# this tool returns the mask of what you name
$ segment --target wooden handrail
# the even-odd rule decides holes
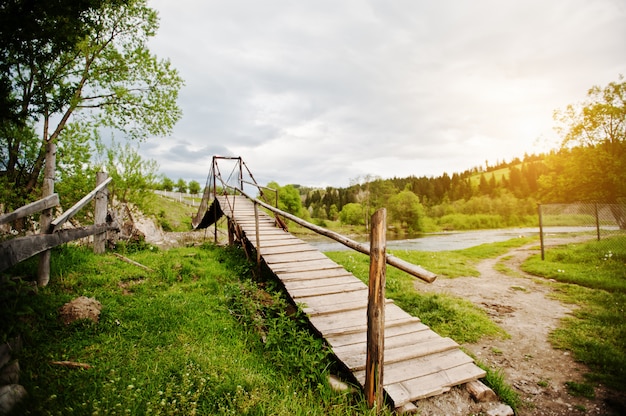
[[[359,243],[351,239],[340,234],[308,222],[296,216],[281,210],[259,200],[251,197],[241,190],[238,190],[241,194],[257,204],[296,223],[317,233],[330,238],[350,248],[369,256],[370,254],[370,247],[365,244]],[[386,254],[386,263],[395,267],[430,284],[437,279],[437,275],[421,267],[408,262],[392,255]]]

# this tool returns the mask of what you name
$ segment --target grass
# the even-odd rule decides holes
[[[595,394],[594,387],[587,383],[580,383],[569,381],[564,384],[570,394],[575,397],[584,397],[590,399],[595,398]]]
[[[153,269],[152,273],[120,261],[111,255],[95,256],[88,250],[69,246],[54,251],[51,284],[33,296],[30,284],[4,278],[0,292],[0,333],[3,341],[21,333],[25,346],[20,355],[22,379],[30,398],[18,414],[369,414],[361,394],[332,392],[325,379],[335,365],[323,343],[309,332],[299,311],[292,312],[270,280],[258,282],[251,279],[250,266],[240,251],[207,245],[160,251],[150,246],[124,247],[125,255]],[[576,358],[592,367],[586,385],[600,382],[619,390],[625,390],[626,344],[624,273],[626,253],[598,243],[549,250],[545,263],[533,257],[524,265],[525,271],[562,282],[554,284],[558,298],[581,306],[550,337],[555,346],[572,350]],[[483,338],[507,336],[484,312],[467,301],[447,295],[418,293],[414,287],[414,278],[389,267],[387,271],[387,296],[443,336],[449,336],[462,344]],[[498,257],[510,249],[535,241],[527,237],[450,252],[397,252],[393,254],[447,278],[479,275],[474,265],[482,259]],[[58,323],[57,308],[79,295],[95,297],[104,305],[100,323],[80,322],[67,326]],[[363,280],[367,280],[369,266],[368,257],[356,253],[342,252],[328,254]],[[519,398],[496,369],[488,369],[486,381],[512,407],[519,405]],[[10,274],[29,277],[35,274],[35,259],[14,267]],[[61,359],[91,364],[88,370],[67,369],[50,363]]]
[[[150,272],[123,262],[111,255],[95,256],[88,250],[75,247],[65,247],[54,251],[51,283],[36,295],[29,294],[27,283],[14,283],[3,289],[2,334],[4,340],[21,333],[24,346],[18,357],[22,368],[21,382],[29,392],[29,398],[15,414],[218,414],[326,415],[370,414],[360,393],[333,392],[326,381],[335,364],[322,342],[307,330],[298,311],[288,314],[287,302],[266,282],[256,282],[251,279],[250,266],[240,250],[204,245],[200,247],[160,251],[149,249],[127,253],[132,259],[155,270]],[[80,295],[95,297],[103,306],[99,324],[83,321],[66,326],[59,322],[57,310],[66,302]],[[36,267],[36,262],[28,261],[11,270],[12,275],[30,276]],[[92,367],[86,370],[67,368],[50,363],[63,360],[86,363]]]
[[[561,300],[579,306],[574,311],[572,316],[564,319],[561,326],[551,333],[551,341],[556,347],[571,350],[575,359],[589,366],[591,372],[586,375],[589,381],[599,382],[620,391],[626,391],[626,301],[626,238],[623,237],[574,245],[566,245],[546,251],[546,260],[542,262],[539,256],[533,256],[524,263],[522,267],[526,272],[558,282],[553,284],[555,288],[555,296]]]
[[[151,194],[144,204],[139,207],[144,214],[155,219],[164,231],[188,231],[192,229],[191,224],[191,216],[196,214],[198,207],[193,207],[183,204],[176,200],[155,194]]]

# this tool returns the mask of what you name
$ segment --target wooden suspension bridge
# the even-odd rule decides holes
[[[217,233],[217,220],[227,217],[230,242],[238,241],[266,265],[279,280],[294,303],[299,304],[316,332],[323,337],[335,355],[352,374],[357,382],[365,386],[368,291],[367,285],[312,246],[288,232],[280,215],[297,222],[301,220],[245,193],[243,189],[245,183],[257,186],[251,174],[252,182],[243,181],[243,161],[239,158],[214,158],[210,177],[200,209],[193,222],[195,228],[206,228],[214,224]],[[386,397],[397,410],[404,412],[415,408],[414,401],[448,392],[452,387],[473,382],[472,391],[487,389],[477,381],[487,375],[452,339],[440,336],[417,318],[408,314],[390,300],[385,299],[384,328],[384,375],[383,384]],[[222,159],[235,160],[239,170],[237,177],[239,187],[232,187],[222,179],[216,161]],[[437,277],[430,272],[387,255],[387,262],[431,283]],[[369,247],[308,223],[309,228],[335,239],[361,252],[369,251]],[[273,218],[258,207],[275,212]],[[263,197],[263,187],[258,187],[260,197]],[[216,191],[219,179],[221,195]]]

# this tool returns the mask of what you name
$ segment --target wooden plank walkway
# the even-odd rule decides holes
[[[254,203],[242,196],[217,197],[223,213],[241,228],[246,239],[258,250],[267,265],[281,281],[294,302],[301,305],[310,322],[330,346],[337,358],[343,362],[363,387],[365,383],[366,340],[368,290],[367,285],[313,247],[302,240],[275,226],[275,220],[259,209],[259,234],[260,248],[256,246]],[[444,393],[452,387],[484,377],[486,372],[475,365],[472,358],[459,349],[459,345],[451,339],[439,336],[417,318],[410,315],[394,304],[392,300],[387,300],[385,314],[384,389],[396,408],[417,400]]]

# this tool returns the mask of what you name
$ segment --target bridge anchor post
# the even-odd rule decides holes
[[[370,408],[376,407],[376,412],[379,413],[384,404],[383,387],[384,345],[385,297],[386,271],[386,212],[384,208],[375,212],[371,219],[370,260],[369,288],[367,314],[367,348],[365,378],[364,388],[367,402]]]

